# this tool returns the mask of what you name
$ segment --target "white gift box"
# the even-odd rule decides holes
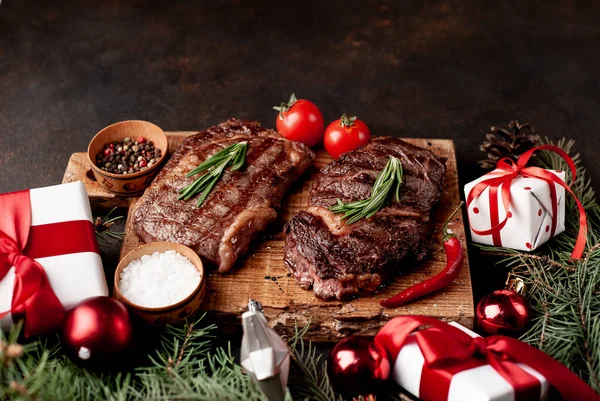
[[[533,250],[549,240],[552,236],[552,204],[549,184],[540,179],[520,176],[512,181],[510,189],[510,203],[509,210],[505,210],[502,200],[501,186],[498,190],[497,199],[499,222],[503,221],[509,212],[509,217],[506,224],[499,233],[498,241],[494,243],[493,235],[478,235],[473,230],[483,231],[491,229],[490,196],[490,191],[487,187],[468,207],[468,214],[471,230],[472,241],[477,243],[510,248],[518,250],[529,251]],[[557,209],[555,236],[565,230],[565,190],[562,186],[552,183],[556,189]],[[467,199],[470,192],[479,182],[499,174],[501,170],[495,170],[465,185],[464,190]],[[565,173],[547,169],[564,181]]]
[[[515,401],[515,390],[503,377],[488,364],[473,368],[464,370],[454,374],[451,379],[448,396],[443,401]],[[399,353],[395,361],[392,373],[392,379],[402,387],[416,397],[420,397],[421,379],[423,369],[425,362],[424,357],[413,333],[408,338]],[[548,395],[549,383],[539,372],[524,364],[516,364],[539,381],[540,390],[540,400],[546,401]],[[463,331],[473,337],[481,337],[454,321],[451,325]],[[425,386],[436,386],[436,383],[426,383]],[[426,399],[425,401],[442,401]]]
[[[80,252],[34,259],[43,266],[53,291],[65,309],[68,310],[85,299],[96,296],[108,296],[108,290],[100,254],[93,252]],[[89,200],[83,182],[71,183],[29,190],[32,212],[31,227],[64,222],[86,220],[93,224]],[[14,290],[15,270],[14,265],[0,282],[0,313],[10,310]],[[14,324],[10,313],[0,320],[0,329],[7,330]]]

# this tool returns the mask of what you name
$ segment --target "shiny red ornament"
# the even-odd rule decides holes
[[[106,362],[112,358],[125,352],[131,346],[133,331],[128,311],[122,303],[112,298],[100,296],[88,299],[77,305],[66,314],[62,328],[62,343],[69,356],[75,361],[86,363],[101,363]]]
[[[523,296],[516,292],[511,290],[497,290],[485,296],[478,304],[476,312],[478,326],[480,330],[489,335],[498,334],[516,336],[522,333],[530,321],[531,311],[528,301]]]
[[[384,348],[367,337],[357,336],[350,336],[338,342],[329,354],[327,366],[328,377],[335,390],[348,396],[366,396],[376,392],[390,376],[391,366],[389,358]]]

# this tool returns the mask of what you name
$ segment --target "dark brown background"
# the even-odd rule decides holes
[[[292,91],[319,104],[327,121],[345,112],[354,113],[368,123],[375,135],[454,138],[463,179],[479,175],[475,162],[481,155],[477,147],[490,124],[505,125],[512,118],[532,123],[542,135],[576,137],[589,169],[597,171],[596,152],[600,145],[599,132],[600,6],[542,1],[524,5],[516,1],[390,1],[386,2],[309,0],[293,1],[162,2],[150,1],[81,1],[3,0],[0,9],[0,192],[59,183],[70,153],[85,150],[89,139],[104,126],[125,119],[147,119],[168,130],[197,130],[234,116],[256,120],[273,127],[275,112],[270,107],[287,98]]]
[[[0,192],[60,183],[70,153],[84,151],[91,137],[104,126],[123,119],[147,119],[167,130],[198,130],[232,117],[258,120],[272,128],[276,114],[271,108],[294,92],[319,104],[327,122],[346,112],[359,115],[377,135],[451,138],[455,140],[462,183],[482,174],[475,162],[483,156],[478,148],[489,125],[506,125],[511,118],[532,123],[541,135],[574,137],[595,182],[599,182],[598,162],[599,132],[600,5],[570,2],[470,1],[389,1],[385,2],[309,0],[287,1],[197,1],[82,1],[4,0],[0,6]],[[500,284],[502,277],[489,281],[489,263],[470,251],[477,297]]]

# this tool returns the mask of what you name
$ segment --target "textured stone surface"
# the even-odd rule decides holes
[[[109,123],[130,118],[148,119],[169,130],[201,129],[233,116],[258,120],[273,127],[275,113],[270,107],[287,98],[292,91],[321,105],[327,121],[344,112],[356,113],[369,124],[375,134],[454,138],[463,181],[478,174],[473,163],[480,157],[477,146],[489,124],[505,124],[512,118],[530,121],[542,135],[585,137],[586,143],[579,146],[589,167],[596,167],[594,153],[600,142],[597,108],[600,98],[598,78],[600,55],[600,7],[569,3],[523,5],[515,1],[486,3],[480,6],[461,1],[423,2],[383,2],[376,6],[360,1],[347,1],[343,6],[332,1],[270,2],[185,2],[117,1],[56,2],[3,0],[0,13],[0,192],[60,182],[69,154],[85,149],[91,136]]]
[[[477,148],[490,124],[505,125],[513,118],[532,123],[539,133],[553,137],[565,135],[579,139],[578,149],[597,184],[600,180],[597,150],[600,146],[598,107],[600,100],[600,6],[578,2],[535,2],[415,1],[381,2],[309,0],[300,2],[204,1],[84,1],[3,0],[0,6],[0,192],[59,183],[71,152],[84,151],[91,137],[106,124],[126,119],[147,119],[168,130],[198,130],[232,117],[256,119],[273,128],[275,113],[270,107],[288,98],[292,91],[319,104],[328,122],[344,112],[355,113],[368,123],[374,134],[389,134],[405,137],[435,137],[455,139],[460,177],[463,184],[481,173],[475,162],[482,156]],[[484,281],[477,286],[477,264],[472,260],[474,280],[479,291],[487,291]]]

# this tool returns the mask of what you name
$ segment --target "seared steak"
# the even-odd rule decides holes
[[[202,257],[218,266],[219,273],[229,271],[238,257],[246,252],[250,243],[268,224],[276,219],[276,212],[287,189],[310,165],[314,157],[313,152],[303,144],[287,140],[275,131],[263,128],[256,122],[245,122],[232,119],[186,139],[172,155],[170,159],[138,202],[133,217],[134,226],[139,236],[146,242],[169,241],[183,244],[192,248]],[[214,154],[228,146],[243,141],[248,141],[245,166],[234,173],[228,167],[201,207],[196,207],[196,196],[189,201],[177,200],[179,191],[194,181],[198,176],[186,178],[186,174]]]
[[[323,300],[340,299],[364,294],[375,291],[385,280],[396,275],[401,267],[400,262],[405,259],[420,260],[427,255],[431,210],[441,196],[446,168],[444,160],[428,150],[417,147],[395,138],[377,137],[368,144],[345,154],[322,169],[311,188],[308,209],[300,212],[286,224],[285,264],[300,286],[305,289],[313,288],[315,295]],[[341,220],[342,214],[334,214],[327,209],[339,199],[345,203],[369,198],[376,178],[391,156],[400,159],[403,167],[404,177],[400,192],[400,203],[390,194],[387,204],[371,218],[348,225]]]

